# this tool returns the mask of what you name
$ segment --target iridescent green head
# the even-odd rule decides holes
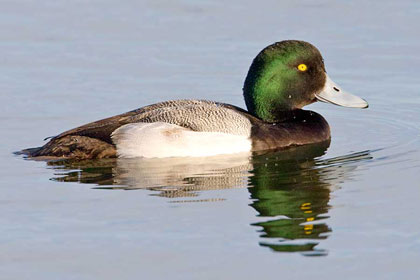
[[[353,107],[366,108],[368,104],[364,100],[344,92],[335,84],[330,80],[326,73],[323,59],[318,49],[307,42],[294,40],[288,40],[275,43],[262,50],[253,61],[251,65],[243,87],[245,101],[249,112],[254,115],[266,121],[276,121],[281,112],[299,109],[318,100],[344,106]]]

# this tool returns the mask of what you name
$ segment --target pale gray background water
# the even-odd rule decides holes
[[[420,67],[420,1],[390,1],[147,1],[0,1],[0,125],[2,132],[0,151],[0,279],[7,279],[268,279],[301,279],[305,277],[333,279],[418,279],[420,275],[420,202],[420,91],[419,87]],[[123,112],[158,101],[183,98],[205,98],[244,106],[241,94],[242,84],[252,58],[266,45],[284,39],[303,39],[316,45],[323,53],[329,75],[344,88],[367,99],[371,106],[368,110],[345,109],[325,104],[312,104],[311,109],[320,113],[331,123],[333,142],[327,153],[319,158],[319,181],[331,191],[318,217],[325,229],[315,242],[319,257],[308,257],[312,252],[277,252],[259,244],[266,242],[280,244],[278,238],[265,238],[258,224],[271,219],[257,213],[253,204],[265,201],[250,197],[253,191],[252,166],[239,169],[240,184],[233,188],[197,192],[195,197],[179,198],[159,197],[154,190],[125,191],[92,189],[95,185],[58,182],[50,179],[66,173],[40,162],[28,161],[11,154],[18,149],[42,145],[43,138],[84,123]],[[360,160],[346,160],[333,166],[325,160],[367,150]],[[144,178],[129,166],[123,185]],[[174,203],[185,200],[196,203]],[[284,216],[273,217],[283,222]]]

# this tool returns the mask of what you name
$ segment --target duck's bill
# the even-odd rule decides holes
[[[361,98],[351,94],[344,91],[327,76],[325,85],[321,92],[315,95],[318,100],[324,102],[333,104],[346,107],[359,108],[368,108],[368,104],[365,100]]]

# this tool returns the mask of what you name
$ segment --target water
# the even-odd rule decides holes
[[[199,1],[149,1],[120,3],[115,1],[3,1],[0,36],[0,124],[3,129],[0,151],[0,249],[0,279],[113,279],[117,278],[176,279],[203,279],[304,278],[417,279],[420,274],[420,226],[417,222],[420,192],[420,98],[418,86],[420,63],[419,19],[420,5],[419,1],[317,1],[288,2],[284,1]],[[345,89],[368,100],[371,108],[364,110],[346,109],[318,103],[308,107],[327,118],[332,130],[332,141],[329,147],[317,145],[253,156],[241,155],[199,159],[72,161],[42,162],[25,160],[11,153],[22,148],[43,145],[42,139],[78,125],[163,100],[187,98],[204,98],[244,106],[241,94],[242,84],[252,58],[266,45],[282,39],[303,39],[316,45],[323,54],[329,75]]]

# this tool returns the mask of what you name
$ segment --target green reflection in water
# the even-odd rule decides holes
[[[51,161],[47,163],[55,172],[53,180],[63,182],[76,182],[98,185],[94,188],[114,190],[119,189],[129,190],[140,189],[154,190],[154,195],[170,198],[172,203],[187,202],[206,202],[224,199],[217,198],[195,199],[201,191],[232,188],[248,188],[252,201],[250,205],[258,212],[256,219],[260,221],[250,224],[258,228],[261,246],[270,248],[275,252],[299,252],[308,256],[319,256],[326,255],[328,251],[316,248],[321,240],[326,239],[333,230],[327,225],[330,195],[344,181],[349,180],[358,162],[372,159],[369,151],[357,153],[329,159],[321,159],[330,143],[324,143],[257,155],[240,155],[205,158],[138,159],[118,159],[79,161]]]
[[[272,218],[252,225],[261,227],[260,236],[263,240],[259,244],[280,252],[311,252],[311,255],[326,255],[326,250],[316,250],[315,246],[319,243],[313,241],[327,238],[327,233],[332,232],[326,223],[318,221],[328,218],[327,214],[329,207],[330,191],[333,186],[324,179],[325,168],[314,168],[316,164],[315,157],[323,155],[327,147],[319,145],[301,148],[289,151],[283,152],[281,161],[278,154],[265,155],[254,159],[254,168],[252,176],[249,191],[253,200],[251,206],[258,212],[260,217],[270,217]]]

